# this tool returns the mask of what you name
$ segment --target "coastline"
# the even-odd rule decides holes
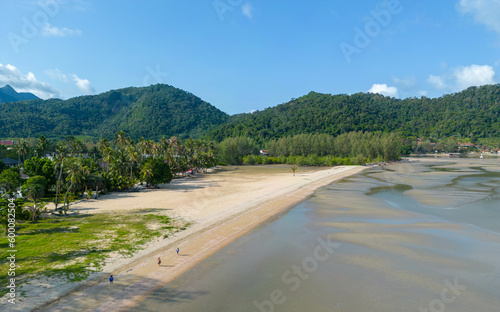
[[[151,244],[131,258],[112,258],[100,273],[95,273],[87,282],[66,284],[51,290],[51,295],[39,300],[28,299],[19,303],[29,309],[20,309],[18,304],[15,311],[68,311],[102,311],[107,310],[122,311],[132,307],[159,288],[167,284],[209,256],[264,222],[294,206],[309,197],[318,188],[366,169],[361,166],[342,166],[326,169],[311,169],[297,173],[293,179],[291,173],[281,171],[269,173],[266,169],[256,173],[249,169],[234,172],[203,175],[201,179],[194,179],[189,183],[181,179],[162,190],[155,190],[124,195],[119,194],[94,202],[75,205],[72,209],[94,213],[98,212],[97,206],[102,206],[101,211],[135,209],[143,207],[157,208],[147,201],[158,203],[158,198],[177,192],[178,197],[191,198],[189,205],[181,205],[177,202],[170,203],[174,208],[164,203],[164,209],[171,215],[193,221],[194,225],[172,237]],[[110,273],[116,277],[113,287],[109,287],[106,280]],[[156,259],[159,255],[162,259],[163,267],[156,266]],[[179,256],[174,252],[178,246],[181,250]],[[198,188],[199,183],[206,187]],[[122,206],[124,202],[128,203],[127,207]],[[224,186],[229,190],[223,191]]]

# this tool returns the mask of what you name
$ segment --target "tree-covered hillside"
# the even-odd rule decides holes
[[[312,92],[300,98],[259,112],[229,116],[190,93],[167,85],[159,85],[139,88],[133,87],[111,91],[93,96],[83,96],[64,100],[35,100],[0,104],[0,138],[45,136],[51,138],[64,138],[69,135],[112,138],[115,133],[123,130],[132,138],[158,139],[163,136],[194,137],[203,137],[221,142],[224,138],[241,136],[253,138],[261,145],[273,139],[302,134],[324,133],[334,135],[356,131],[396,133],[403,137],[417,136],[439,138],[455,136],[467,137],[473,140],[477,138],[500,138],[500,84],[469,88],[461,92],[432,99],[424,97],[401,100],[368,93],[331,95]]]
[[[97,95],[76,97],[66,100],[53,99],[45,100],[35,100],[0,104],[0,137],[23,137],[43,135],[47,137],[60,138],[70,135],[84,135],[96,138],[111,137],[120,130],[126,131],[133,138],[145,137],[149,139],[156,139],[163,136],[168,137],[175,135],[182,137],[197,136],[223,123],[228,119],[228,115],[192,94],[168,85],[157,84],[147,87],[137,88],[133,87],[111,91]]]
[[[425,97],[401,100],[383,96],[379,94],[359,93],[351,95],[333,95],[311,92],[307,95],[284,104],[257,112],[232,116],[229,121],[209,133],[206,137],[220,141],[227,137],[246,136],[251,137],[262,143],[277,138],[306,133],[326,133],[336,135],[353,131],[369,131],[396,132],[405,137],[410,136],[437,137],[457,135],[471,137],[500,137],[500,84],[469,88],[461,92],[433,99]]]

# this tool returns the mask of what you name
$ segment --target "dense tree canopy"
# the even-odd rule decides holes
[[[7,192],[15,192],[17,187],[18,188],[21,184],[21,179],[19,171],[17,168],[7,168],[0,173],[0,187],[4,189]]]
[[[257,112],[231,116],[230,120],[209,133],[206,137],[219,141],[229,137],[244,136],[254,138],[260,145],[270,140],[294,135],[322,133],[337,135],[354,131],[383,132],[397,132],[401,137],[415,136],[439,138],[443,137],[458,136],[473,138],[500,137],[500,84],[477,87],[471,87],[461,92],[433,99],[424,97],[401,100],[383,96],[379,94],[359,93],[351,95],[331,95],[312,92],[305,96],[280,105]]]
[[[137,88],[133,87],[111,91],[97,95],[76,97],[66,100],[53,99],[45,100],[34,100],[11,103],[0,103],[0,137],[14,137],[43,136],[60,139],[69,135],[112,138],[114,134],[120,130],[126,131],[132,138],[136,139],[142,136],[151,139],[158,139],[162,136],[199,136],[204,132],[211,129],[227,120],[228,115],[192,94],[168,85],[157,84],[147,87]]]
[[[481,138],[500,137],[500,84],[469,88],[461,92],[436,98],[410,98],[402,100],[368,93],[330,95],[312,92],[304,96],[281,105],[252,113],[229,116],[190,93],[167,85],[158,84],[147,87],[118,89],[92,96],[84,96],[63,100],[35,100],[0,104],[0,137],[25,137],[43,135],[50,138],[63,138],[69,135],[89,137],[95,139],[104,137],[111,139],[117,131],[124,130],[133,140],[142,137],[157,140],[163,136],[191,137],[196,138],[202,137],[220,142],[229,137],[250,137],[261,145],[271,140],[293,135],[325,133],[333,136],[354,131],[383,132],[394,132],[403,137],[413,136],[438,138],[456,136],[466,137],[474,139]],[[44,140],[40,140],[37,150],[39,157],[48,146]]]
[[[23,173],[31,177],[23,183],[22,191],[23,195],[35,201],[48,192],[53,200],[57,211],[59,202],[63,204],[63,211],[66,212],[70,198],[85,195],[89,199],[103,192],[132,189],[143,183],[148,187],[155,187],[159,184],[170,182],[175,175],[182,175],[189,171],[200,171],[213,166],[217,163],[218,153],[213,143],[196,139],[182,140],[176,137],[167,138],[163,137],[157,141],[140,138],[136,141],[129,137],[123,130],[114,135],[114,139],[110,140],[103,138],[98,143],[90,141],[83,141],[72,136],[68,137],[64,140],[56,142],[47,141],[43,144],[44,138],[23,140],[23,155],[26,159],[22,165]],[[7,168],[0,173],[0,187],[9,193],[14,191],[24,182],[20,179],[19,168]],[[42,148],[51,154],[50,158],[37,156]],[[39,211],[34,208],[33,214]]]

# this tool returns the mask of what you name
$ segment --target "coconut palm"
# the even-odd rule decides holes
[[[33,200],[34,204],[31,208],[30,206],[25,207],[32,215],[32,221],[35,222],[36,217],[40,215],[44,208],[44,205],[37,205],[37,200],[43,197],[45,187],[48,181],[44,177],[40,176],[36,176],[28,179],[22,188],[23,196]]]
[[[140,138],[139,138],[138,142],[136,145],[137,150],[140,154],[140,161],[142,162],[145,154],[146,156],[148,153],[148,141],[147,141],[142,137]]]
[[[108,146],[102,151],[101,151],[103,158],[102,158],[104,163],[105,163],[106,172],[109,172],[111,165],[114,162],[115,158],[113,154],[113,150]]]
[[[98,149],[102,156],[104,156],[105,151],[109,148],[110,148],[110,143],[108,139],[104,138],[100,140],[98,144]]]
[[[46,151],[49,145],[49,143],[44,135],[40,135],[40,136],[37,141],[36,146],[37,151],[42,154],[40,155],[43,157],[44,157],[46,153]]]
[[[148,140],[148,144],[150,152],[153,157],[154,158],[158,157],[160,153],[160,150],[159,145],[152,140]]]
[[[67,204],[67,198],[68,194],[75,184],[79,182],[81,177],[80,174],[81,171],[80,166],[80,161],[73,157],[68,159],[66,172],[67,174],[66,180],[70,182],[70,184],[65,194],[63,208],[64,206],[64,212],[66,213],[68,209]]]
[[[164,137],[161,137],[158,143],[159,147],[160,157],[167,157],[168,159],[169,141],[169,140]]]
[[[120,158],[124,158],[125,150],[130,141],[129,140],[126,136],[125,132],[123,131],[119,131],[116,136],[115,143],[118,147],[120,154]]]
[[[29,147],[27,141],[24,139],[20,139],[16,145],[16,149],[18,156],[18,166],[20,166],[21,162],[21,156],[23,156],[22,162],[24,162],[24,159],[26,155],[27,155],[29,151]]]
[[[130,176],[131,180],[133,176],[133,171],[134,165],[140,161],[141,159],[141,155],[135,150],[133,146],[129,146],[127,153],[127,157],[129,161],[130,172]]]
[[[148,161],[149,162],[144,163],[141,170],[141,180],[144,181],[148,181],[153,175],[153,167],[152,163]],[[148,183],[147,186],[149,186]]]

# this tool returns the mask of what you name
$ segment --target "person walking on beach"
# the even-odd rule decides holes
[[[161,260],[160,257],[157,258],[158,265],[160,268],[161,264]]]
[[[178,247],[176,250],[177,255],[178,254],[179,254],[180,249]]]
[[[113,285],[113,281],[114,279],[113,275],[110,275],[109,279],[110,283],[110,285]]]

